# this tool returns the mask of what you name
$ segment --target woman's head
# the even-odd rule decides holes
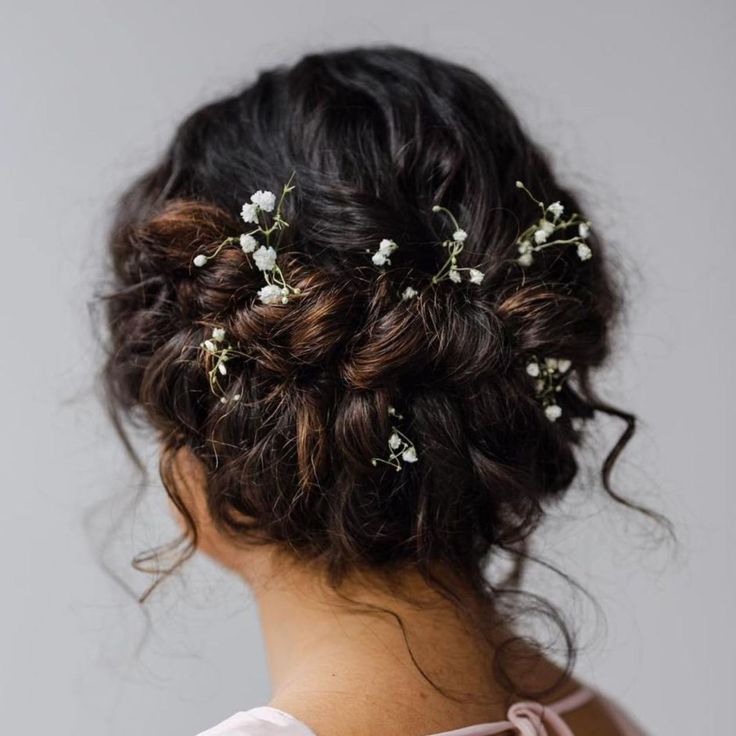
[[[568,211],[582,211],[576,196],[557,181],[546,158],[493,87],[465,68],[401,48],[363,48],[308,56],[293,66],[266,71],[239,93],[203,107],[183,122],[160,162],[133,185],[120,201],[110,241],[115,290],[106,298],[111,347],[105,373],[112,406],[153,426],[162,445],[162,474],[168,491],[190,525],[196,515],[172,477],[169,461],[183,448],[201,465],[204,507],[213,528],[233,545],[264,542],[320,564],[335,584],[352,570],[451,569],[483,591],[482,565],[493,550],[518,550],[549,502],[573,481],[582,422],[599,410],[618,412],[596,399],[589,375],[608,355],[610,329],[619,309],[604,246],[594,232],[589,239],[595,257],[583,262],[569,247],[542,250],[528,269],[518,264],[517,235],[539,217],[539,208],[514,185],[520,179],[544,202],[560,201]],[[244,231],[240,208],[257,189],[278,192],[293,172],[295,188],[283,202],[286,222],[278,263],[300,292],[285,304],[265,304],[256,297],[264,276],[239,248],[225,248],[202,269],[193,265],[193,257]],[[431,211],[436,203],[448,208],[468,233],[458,266],[478,266],[485,274],[481,284],[443,280],[409,301],[396,297],[406,285],[428,281],[448,255],[438,244],[448,236],[448,222]],[[546,416],[525,366],[539,355],[568,359],[573,367],[556,398],[563,415],[554,423]],[[210,390],[208,354],[199,345],[219,326],[242,353],[229,360],[224,403]],[[392,425],[391,406],[401,415],[400,429],[414,442],[419,460],[396,469],[370,459],[385,456]],[[400,244],[386,267],[377,268],[369,257],[384,237]],[[619,448],[615,447],[605,469],[604,482]]]

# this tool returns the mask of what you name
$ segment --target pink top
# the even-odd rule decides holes
[[[586,687],[582,687],[572,694],[551,704],[545,705],[532,701],[515,702],[507,711],[507,721],[477,724],[426,736],[490,736],[507,733],[519,736],[574,736],[573,732],[563,719],[561,715],[583,705],[597,695],[594,691]],[[269,706],[258,706],[247,711],[239,712],[196,736],[317,736],[307,725],[282,710]],[[622,736],[647,736],[618,705],[597,694],[607,707]]]

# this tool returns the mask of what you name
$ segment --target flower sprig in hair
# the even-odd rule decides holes
[[[227,237],[211,255],[199,254],[192,260],[195,266],[201,267],[217,255],[225,245],[238,244],[244,253],[252,256],[256,268],[263,272],[266,283],[258,292],[258,296],[264,304],[287,303],[291,294],[300,294],[300,288],[289,285],[277,261],[277,249],[283,232],[290,224],[283,218],[282,209],[286,195],[294,190],[292,175],[282,190],[278,203],[274,194],[269,191],[259,190],[251,195],[250,201],[243,204],[241,214],[243,221],[257,226],[237,237]],[[256,237],[261,236],[263,243]]]
[[[462,282],[462,271],[468,271],[468,280],[472,283],[478,285],[482,282],[485,273],[474,267],[457,267],[457,257],[463,249],[467,234],[465,230],[461,228],[456,218],[448,209],[436,204],[432,209],[433,213],[442,212],[449,217],[453,225],[454,231],[451,238],[444,240],[440,244],[448,253],[447,258],[437,273],[433,275],[430,283],[434,284],[445,279],[456,283]],[[380,241],[377,251],[372,253],[372,260],[375,265],[380,267],[391,264],[390,256],[400,246],[393,240],[385,238]],[[413,286],[409,285],[402,291],[401,300],[405,301],[416,297],[419,293]]]
[[[375,457],[371,458],[371,464],[375,466],[380,462],[390,465],[395,468],[398,473],[402,468],[402,461],[406,463],[415,463],[418,459],[416,450],[412,442],[393,424],[388,440],[389,454],[388,459],[379,458]],[[389,406],[388,411],[389,415],[399,420],[403,419],[402,415],[397,412],[394,407]]]
[[[208,379],[213,393],[220,396],[220,402],[225,403],[227,399],[219,384],[219,377],[227,375],[227,370],[226,363],[234,355],[234,350],[231,345],[227,342],[224,328],[220,327],[213,328],[211,337],[206,339],[200,343],[200,347],[204,350],[208,357],[210,367],[208,371]],[[236,393],[231,399],[238,400],[241,396]]]
[[[445,213],[451,221],[454,229],[451,239],[444,240],[441,244],[448,252],[448,256],[438,272],[432,278],[432,284],[445,279],[458,283],[462,280],[461,271],[468,271],[468,276],[471,283],[480,285],[485,274],[477,268],[457,267],[457,257],[463,249],[467,234],[465,230],[461,228],[457,220],[450,210],[440,205],[434,205],[431,210],[436,213]]]
[[[516,181],[516,187],[523,190],[541,209],[541,217],[520,234],[516,242],[519,254],[517,261],[523,267],[530,266],[534,260],[534,254],[553,245],[576,245],[577,254],[581,261],[589,260],[592,256],[592,252],[585,240],[590,234],[591,223],[576,212],[565,218],[563,206],[558,200],[547,206],[533,196],[521,181]],[[553,237],[556,233],[576,225],[578,233],[571,237]]]
[[[542,360],[534,356],[526,366],[526,373],[534,378],[537,397],[542,403],[545,414],[550,421],[556,421],[562,414],[561,408],[556,401],[556,393],[561,391],[562,383],[567,376],[571,366],[571,360],[549,357]]]

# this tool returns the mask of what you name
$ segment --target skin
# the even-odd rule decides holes
[[[385,736],[389,734],[421,736],[483,722],[504,720],[508,704],[514,700],[490,674],[493,650],[482,636],[459,617],[454,607],[428,587],[412,570],[400,574],[400,588],[413,594],[411,603],[391,595],[374,574],[356,572],[339,591],[362,603],[388,607],[403,619],[415,659],[433,681],[463,702],[446,697],[428,683],[414,665],[396,620],[392,616],[356,611],[324,583],[318,571],[290,557],[274,546],[237,546],[214,525],[208,513],[205,498],[205,471],[199,460],[184,447],[174,458],[174,479],[181,497],[198,525],[198,550],[240,576],[255,595],[265,641],[272,686],[271,706],[282,709],[307,724],[318,736]],[[577,736],[615,736],[619,733],[598,698],[564,717]],[[531,688],[549,687],[560,675],[556,665],[529,649],[519,648],[515,673]],[[540,702],[552,702],[576,690],[581,684],[569,678]],[[184,529],[178,511],[171,505],[172,512]]]

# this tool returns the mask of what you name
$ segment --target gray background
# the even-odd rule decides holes
[[[566,605],[581,627],[580,673],[622,700],[655,734],[720,733],[719,725],[735,723],[733,539],[735,503],[730,471],[733,454],[733,316],[735,124],[733,87],[736,14],[731,2],[401,2],[138,2],[74,2],[3,3],[0,35],[2,190],[2,373],[3,379],[0,638],[0,728],[5,733],[190,735],[238,710],[266,702],[269,690],[257,616],[246,591],[208,563],[199,560],[151,601],[146,613],[99,567],[99,543],[111,539],[104,557],[128,584],[141,591],[145,581],[127,569],[130,555],[173,531],[154,480],[136,514],[120,517],[133,493],[133,476],[90,388],[98,355],[86,307],[99,274],[106,218],[114,193],[158,153],[182,115],[274,63],[293,61],[306,51],[361,42],[400,42],[469,64],[497,82],[537,138],[552,151],[564,181],[583,190],[592,218],[620,253],[630,279],[631,315],[616,365],[604,378],[609,397],[641,415],[642,426],[616,476],[621,489],[658,506],[677,524],[680,548],[657,547],[650,529],[591,493],[585,476],[540,538],[540,551],[587,586],[605,613],[605,619],[583,600],[569,602],[565,587],[548,575],[538,575],[540,588]],[[600,432],[609,442],[618,426],[604,421]],[[101,501],[88,530],[84,514]]]

